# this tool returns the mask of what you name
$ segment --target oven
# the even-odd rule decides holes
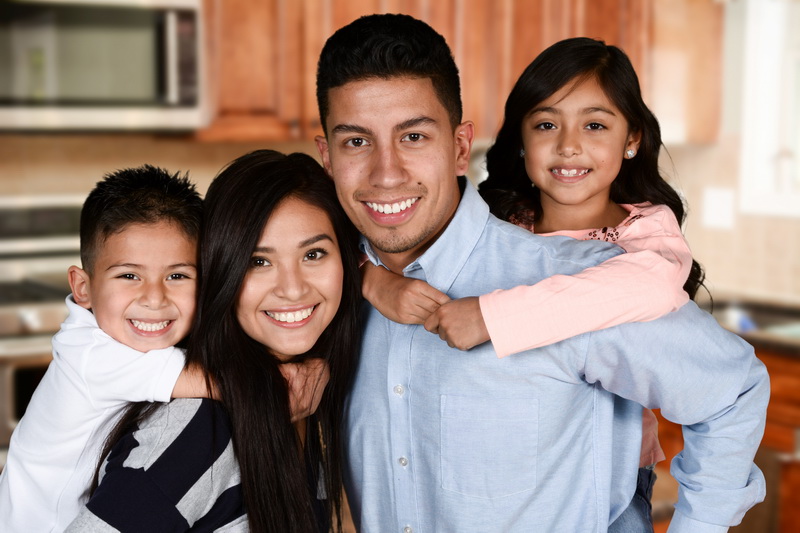
[[[64,299],[69,293],[67,270],[70,265],[80,265],[79,248],[79,230],[80,210],[85,196],[50,196],[8,197],[0,197],[0,464],[4,464],[4,454],[7,450],[11,434],[52,358],[51,338],[68,314]]]

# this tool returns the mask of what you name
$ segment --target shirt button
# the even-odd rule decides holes
[[[413,533],[413,529],[409,526],[407,526],[403,528],[403,533]]]
[[[403,386],[398,384],[399,385],[394,386],[393,391],[396,395],[401,396],[404,394],[405,390]]]
[[[398,460],[398,462],[401,466],[406,467],[408,464],[408,459],[405,457],[400,457]]]

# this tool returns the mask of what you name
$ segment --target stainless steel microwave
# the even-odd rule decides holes
[[[204,83],[202,0],[5,0],[0,3],[0,131],[39,130],[190,130],[207,126],[209,119]]]

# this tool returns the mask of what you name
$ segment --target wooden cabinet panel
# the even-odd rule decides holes
[[[318,56],[325,41],[336,29],[365,14],[376,12],[404,12],[428,22],[447,39],[461,72],[465,119],[474,120],[478,138],[491,139],[500,125],[505,98],[519,75],[535,56],[552,43],[571,36],[587,36],[602,39],[625,50],[636,68],[646,94],[649,83],[656,8],[664,9],[664,0],[474,0],[467,2],[452,0],[334,0],[327,2],[316,0],[206,0],[209,61],[208,84],[216,108],[215,119],[211,127],[197,134],[200,140],[280,140],[309,139],[320,133],[315,94],[315,75]],[[709,8],[707,0],[679,0],[682,4],[707,14],[692,26],[694,34],[703,35],[704,43],[720,36],[695,27],[699,24],[709,25],[721,8]],[[696,50],[697,69],[704,69],[721,58],[704,50]],[[718,93],[698,98],[697,106],[708,106],[709,98],[718,100]]]

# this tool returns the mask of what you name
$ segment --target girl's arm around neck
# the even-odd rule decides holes
[[[616,243],[628,252],[572,276],[557,275],[530,286],[521,286],[505,291],[496,291],[480,297],[481,311],[495,349],[499,357],[555,343],[573,336],[629,322],[653,320],[680,307],[689,300],[682,288],[688,276],[692,260],[691,253],[673,213],[666,206],[648,206],[634,209],[634,216],[628,226],[620,226],[621,232]]]

